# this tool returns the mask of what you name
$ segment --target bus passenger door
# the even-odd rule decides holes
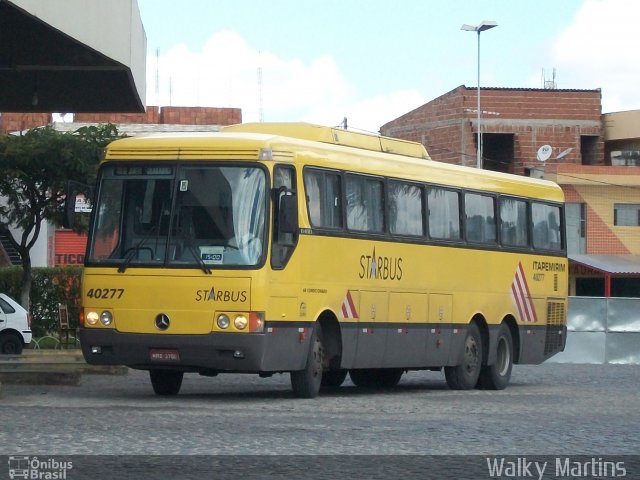
[[[382,367],[385,353],[387,333],[388,294],[384,291],[359,291],[360,302],[357,339],[356,356],[353,368],[377,368]]]
[[[268,370],[299,370],[305,367],[310,335],[301,335],[299,321],[308,320],[302,316],[307,313],[302,308],[298,294],[300,281],[299,262],[291,259],[298,242],[297,218],[290,218],[297,213],[289,209],[295,204],[296,192],[296,181],[294,167],[287,165],[278,165],[274,167],[272,197],[272,223],[271,254],[270,260],[271,270],[268,276],[268,286],[264,289],[267,299],[266,321],[267,325],[266,333],[269,340],[265,363]],[[307,338],[302,343],[300,338]],[[290,364],[292,358],[294,358],[294,363]]]
[[[451,348],[453,327],[452,318],[452,307],[453,299],[452,295],[444,294],[429,294],[429,316],[427,332],[426,353],[427,355],[426,366],[440,367],[448,365]]]

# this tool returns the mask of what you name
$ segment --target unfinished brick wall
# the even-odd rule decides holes
[[[160,114],[160,123],[165,124],[205,125],[228,125],[242,123],[241,109],[235,108],[196,107],[163,107]]]
[[[7,112],[0,114],[0,133],[8,133],[26,130],[35,127],[47,125],[52,122],[52,113],[19,113]]]
[[[240,108],[194,107],[166,107],[148,106],[146,112],[140,113],[74,113],[74,122],[85,123],[142,124],[169,124],[192,125],[228,125],[242,123],[242,113]],[[0,133],[7,133],[24,130],[35,127],[47,125],[52,123],[52,113],[1,113],[0,118]]]
[[[159,107],[155,106],[148,106],[145,113],[78,113],[74,114],[74,122],[83,123],[111,123],[116,124],[120,123],[129,124],[156,124],[160,123]]]
[[[105,114],[96,113],[90,114],[74,114],[74,121],[79,122],[102,123],[115,123],[168,124],[195,125],[228,125],[242,122],[241,109],[237,108],[195,107],[162,107],[161,109],[155,106],[149,106],[146,113],[138,114],[121,114],[117,113]]]
[[[534,89],[483,88],[481,92],[482,134],[502,134],[513,147],[495,162],[496,169],[518,174],[525,174],[525,169],[542,166],[537,159],[538,149],[543,145],[550,145],[553,153],[547,163],[604,164],[604,145],[601,115],[601,90],[558,90]],[[404,115],[382,126],[380,130],[383,135],[423,142],[434,160],[465,165],[475,165],[477,136],[477,90],[463,85]],[[484,135],[484,152],[490,151],[487,146],[490,135]],[[490,158],[486,158],[486,165],[490,164]]]

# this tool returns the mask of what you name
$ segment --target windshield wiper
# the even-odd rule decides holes
[[[142,250],[148,250],[151,255],[152,260],[154,256],[154,250],[150,247],[143,246],[146,241],[154,234],[158,227],[154,226],[135,246],[129,248],[125,251],[124,258],[124,262],[120,265],[118,269],[118,273],[124,273],[127,268],[137,253]]]
[[[196,248],[192,243],[187,243],[187,247],[189,251],[194,257],[197,260],[200,267],[205,274],[212,274],[212,272],[203,261]]]

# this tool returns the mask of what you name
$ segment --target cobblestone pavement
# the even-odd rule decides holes
[[[408,372],[395,389],[375,392],[354,387],[348,379],[340,389],[323,390],[317,399],[303,400],[292,397],[288,375],[276,375],[265,380],[253,375],[222,375],[212,378],[186,374],[180,396],[168,398],[154,396],[146,372],[132,370],[126,376],[84,375],[79,386],[51,386],[5,385],[0,411],[0,442],[4,455],[72,455],[255,454],[305,455],[310,454],[527,455],[634,455],[640,452],[640,367],[624,365],[588,365],[548,364],[537,366],[514,366],[511,384],[503,391],[450,391],[441,372]]]

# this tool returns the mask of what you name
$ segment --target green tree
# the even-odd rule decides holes
[[[30,295],[32,280],[32,270],[30,252],[40,233],[42,220],[46,220],[56,225],[61,225],[64,208],[65,192],[69,180],[89,185],[94,185],[98,165],[104,146],[119,136],[116,127],[110,123],[104,125],[83,127],[74,132],[61,133],[48,126],[34,129],[20,136],[8,135],[0,137],[0,196],[5,198],[0,205],[0,229],[4,231],[21,258],[22,273],[20,302],[28,311],[30,304]],[[8,227],[14,227],[20,234],[16,237]]]

